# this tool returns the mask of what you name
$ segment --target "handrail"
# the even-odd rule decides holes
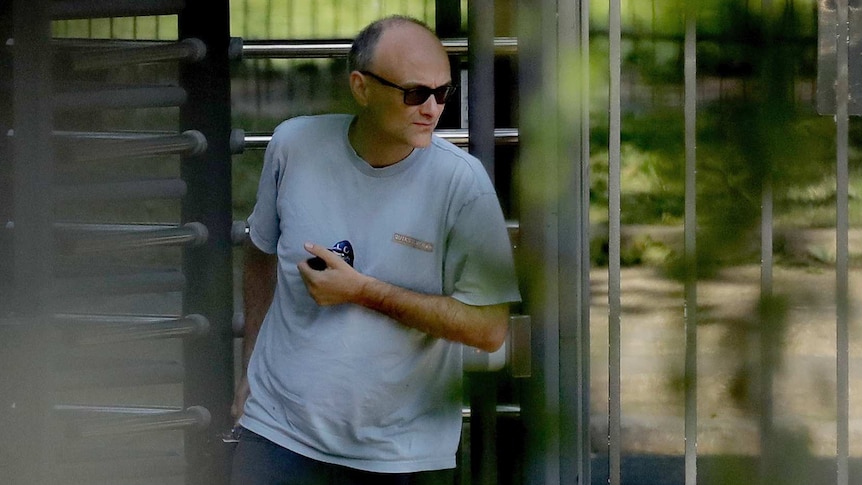
[[[54,133],[56,140],[63,144],[64,152],[69,154],[68,158],[77,162],[109,159],[128,158],[174,154],[188,156],[196,156],[205,152],[207,148],[207,141],[204,135],[198,130],[188,130],[181,133],[110,132],[77,132],[59,131]]]
[[[195,247],[204,244],[208,238],[208,230],[204,225],[198,222],[191,222],[180,226],[151,227],[147,226],[140,227],[130,224],[117,225],[105,224],[87,224],[59,223],[54,225],[55,230],[61,238],[62,243],[69,248],[71,252],[78,254],[85,253],[138,249],[152,247],[175,246],[182,246]]]
[[[272,133],[250,133],[244,135],[242,148],[237,147],[239,154],[245,149],[265,149],[272,137]],[[466,147],[469,143],[469,133],[467,129],[440,129],[433,132],[438,136],[452,143],[461,147]],[[496,128],[494,132],[495,140],[497,145],[519,145],[519,132],[518,128]]]
[[[208,409],[201,406],[192,406],[184,410],[159,413],[145,413],[127,416],[85,419],[70,423],[69,431],[72,436],[79,438],[86,438],[146,432],[173,430],[195,429],[200,430],[205,429],[211,424],[211,415]]]
[[[202,60],[206,55],[206,45],[198,38],[187,38],[176,42],[153,44],[128,44],[124,46],[97,50],[83,50],[72,54],[72,67],[79,70],[102,69],[127,65],[169,61],[196,62]]]
[[[204,335],[210,331],[210,325],[208,319],[201,314],[190,314],[185,316],[145,315],[70,314],[57,313],[53,317],[55,323],[63,325],[70,335],[70,341],[77,345],[99,345],[111,343],[172,338],[194,337]]]
[[[252,59],[257,58],[282,59],[325,58],[346,57],[352,45],[352,39],[300,40],[284,40],[250,41],[239,38],[232,38],[231,57]],[[511,55],[517,53],[518,43],[517,38],[507,37],[494,38],[495,53],[499,55]],[[442,39],[443,45],[449,55],[466,55],[468,51],[468,40],[464,38],[456,38],[452,39]]]
[[[137,87],[125,87],[103,88],[92,90],[79,90],[55,94],[54,101],[55,108],[63,110],[88,111],[106,109],[176,107],[184,104],[187,99],[187,94],[184,88],[173,86],[139,86]]]

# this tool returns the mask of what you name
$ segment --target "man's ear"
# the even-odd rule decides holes
[[[363,75],[357,71],[350,72],[349,82],[351,91],[356,102],[362,107],[366,107],[368,104],[368,95],[367,91],[368,87]]]

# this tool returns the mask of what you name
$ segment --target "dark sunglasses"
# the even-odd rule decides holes
[[[449,84],[433,88],[425,86],[420,86],[412,88],[405,88],[383,78],[369,71],[358,71],[364,75],[372,77],[382,85],[397,89],[403,92],[403,102],[409,106],[416,106],[424,104],[431,95],[433,95],[437,104],[445,104],[452,96],[456,90],[456,86]]]

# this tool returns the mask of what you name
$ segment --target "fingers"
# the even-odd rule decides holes
[[[305,274],[305,271],[310,270],[321,271],[335,267],[343,261],[341,257],[324,247],[308,242],[303,247],[314,257],[305,259],[298,264],[301,273]]]

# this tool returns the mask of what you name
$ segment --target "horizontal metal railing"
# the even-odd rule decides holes
[[[161,360],[127,359],[94,357],[70,357],[63,359],[59,359],[52,376],[52,387],[59,390],[98,388],[134,387],[151,385],[178,384],[184,381],[184,366],[177,361]]]
[[[184,196],[187,190],[186,182],[180,179],[151,179],[149,180],[140,180],[55,186],[54,193],[57,201],[87,200],[94,201],[149,199],[178,199]]]
[[[53,317],[54,322],[60,326],[69,337],[68,342],[75,345],[99,345],[144,340],[193,337],[204,335],[210,331],[210,325],[207,318],[199,314],[191,314],[183,316],[148,315],[73,314],[72,314],[57,313]]]
[[[84,89],[67,92],[62,92],[54,95],[54,105],[56,109],[84,112],[107,109],[125,109],[144,108],[177,107],[183,105],[187,99],[187,94],[184,88],[173,86],[138,86],[136,87],[104,87],[96,89]]]
[[[151,270],[127,274],[116,274],[109,268],[84,268],[77,267],[61,270],[61,274],[54,280],[49,293],[55,298],[86,296],[103,296],[154,293],[180,292],[185,288],[186,280],[182,272],[168,269],[162,270]],[[93,272],[99,271],[103,274],[89,274],[85,276],[66,276],[80,274],[84,269]]]
[[[195,62],[202,60],[206,55],[206,45],[198,38],[188,38],[177,42],[157,43],[150,42],[138,43],[127,42],[122,44],[96,43],[90,43],[91,49],[77,51],[71,55],[72,67],[78,70],[105,69],[121,66],[170,61]]]
[[[84,413],[87,418],[70,419],[68,427],[68,435],[77,438],[89,438],[103,436],[123,435],[137,433],[173,430],[196,429],[204,429],[208,427],[211,421],[211,415],[208,409],[201,406],[192,406],[184,410],[170,411],[160,411],[147,409],[96,407],[89,407],[81,406],[76,408],[66,408],[62,410],[65,414],[73,416],[79,413]]]
[[[352,44],[352,39],[334,39],[309,41],[281,40],[249,41],[238,38],[231,38],[231,56],[236,59],[241,58],[299,59],[304,58],[323,58],[344,57],[348,54]],[[518,43],[516,38],[502,37],[494,39],[495,52],[499,55],[511,55],[517,53]],[[445,50],[451,55],[466,55],[468,51],[468,40],[461,38],[442,40]]]
[[[58,246],[66,248],[69,252],[79,254],[84,253],[138,249],[154,247],[177,246],[195,247],[204,244],[208,238],[208,230],[202,223],[192,222],[180,226],[162,225],[55,223],[54,229],[58,239]]]
[[[246,149],[265,149],[272,138],[272,133],[254,133],[246,134],[240,130],[235,130],[237,139],[232,141],[232,151],[235,153],[241,153]],[[469,133],[467,129],[440,129],[435,131],[436,135],[458,146],[465,147],[469,144]],[[495,141],[497,145],[518,145],[519,141],[519,130],[516,128],[497,128],[494,132]],[[238,144],[241,135],[242,145]]]
[[[204,153],[207,148],[207,138],[198,130],[188,130],[181,133],[114,132],[78,132],[60,131],[54,133],[58,151],[71,161],[89,161],[109,159],[130,158],[164,155],[174,155],[195,156]]]

